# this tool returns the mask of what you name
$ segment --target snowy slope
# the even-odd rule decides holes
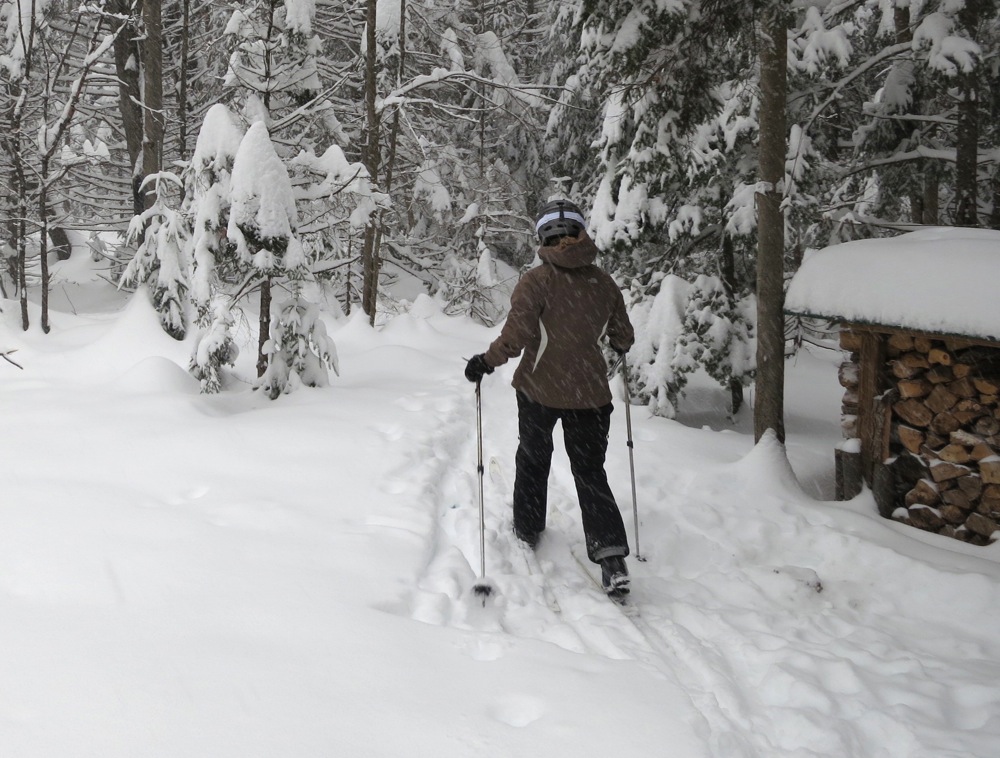
[[[712,407],[723,399],[708,386],[694,386],[677,422],[632,409],[641,546],[647,562],[630,561],[634,581],[632,617],[602,597],[571,554],[583,541],[566,455],[557,451],[552,478],[549,527],[535,557],[510,537],[509,502],[516,428],[510,365],[487,378],[483,388],[485,457],[495,462],[486,480],[487,570],[501,596],[485,611],[468,600],[479,565],[474,391],[462,377],[463,358],[483,349],[496,331],[442,315],[429,299],[373,331],[361,315],[329,325],[343,369],[327,390],[304,390],[271,402],[240,382],[219,397],[200,396],[184,370],[189,347],[164,336],[141,297],[115,310],[53,313],[53,333],[20,332],[16,304],[3,302],[0,349],[14,349],[24,371],[0,362],[0,741],[4,758],[76,757],[515,756],[625,755],[729,758],[790,756],[993,757],[1000,739],[1000,555],[878,519],[870,495],[832,504],[832,449],[838,440],[837,356],[802,354],[788,365],[788,460],[773,440],[754,447],[747,411],[730,428]],[[609,473],[632,534],[625,417],[619,402],[612,427]],[[247,334],[239,374],[248,377],[253,351]]]

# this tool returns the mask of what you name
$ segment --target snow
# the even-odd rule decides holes
[[[982,54],[980,47],[972,40],[952,34],[956,30],[955,17],[945,13],[929,13],[914,30],[912,45],[915,52],[926,48],[928,64],[933,68],[941,71],[952,77],[960,72],[969,72],[975,67],[976,61]]]
[[[639,42],[641,35],[640,31],[649,21],[648,15],[640,8],[633,8],[623,20],[615,34],[614,39],[610,47],[611,52],[620,53],[632,49]]]
[[[400,29],[402,6],[400,0],[381,0],[376,7],[376,22],[375,27],[378,32],[388,37],[397,37]]]
[[[839,26],[829,30],[825,27],[820,9],[814,6],[806,7],[805,19],[800,30],[801,38],[796,45],[799,49],[792,49],[793,60],[799,68],[811,74],[817,74],[829,60],[835,60],[839,67],[846,67],[854,50],[850,42],[849,35],[853,30],[852,25]]]
[[[191,164],[199,171],[210,170],[217,174],[228,169],[236,155],[244,135],[228,108],[222,104],[214,104],[207,112],[198,136]]]
[[[285,0],[285,11],[286,15],[285,20],[286,27],[303,35],[308,36],[312,34],[312,23],[315,16],[315,0]]]
[[[642,562],[631,559],[634,618],[603,598],[571,555],[583,542],[569,465],[559,444],[550,480],[550,525],[533,559],[511,538],[509,503],[517,431],[510,363],[483,381],[483,454],[497,465],[485,482],[487,573],[501,595],[485,610],[469,602],[479,565],[475,400],[461,358],[482,350],[498,331],[446,315],[426,296],[373,330],[362,313],[326,322],[342,367],[328,388],[303,389],[272,402],[251,389],[255,334],[239,330],[241,353],[227,392],[199,396],[184,371],[193,344],[166,337],[144,293],[126,302],[75,256],[53,266],[52,332],[20,331],[17,302],[0,302],[0,351],[13,350],[22,370],[0,360],[3,455],[0,461],[0,743],[9,758],[99,755],[104,758],[329,756],[444,758],[531,756],[562,758],[586,756],[993,758],[1000,736],[1000,554],[880,519],[869,492],[847,503],[831,503],[841,393],[837,354],[800,352],[787,365],[786,448],[769,437],[754,447],[749,410],[728,423],[723,391],[694,380],[674,422],[631,408]],[[617,399],[607,468],[631,535],[633,529],[625,414]],[[91,307],[73,312],[67,292]]]
[[[858,240],[808,252],[788,288],[785,305],[787,311],[852,322],[900,327],[912,330],[996,340],[1000,340],[1000,303],[995,294],[995,281],[1000,272],[1000,231],[979,229],[931,227],[886,239]]]
[[[298,220],[296,206],[290,180],[284,165],[278,157],[264,123],[259,121],[252,124],[242,139],[234,160],[230,182],[231,186],[232,206],[227,233],[231,240],[235,240],[242,257],[253,255],[254,265],[261,270],[272,269],[274,256],[270,249],[264,248],[256,252],[249,250],[243,229],[252,229],[260,240],[284,239],[289,241],[281,264],[287,269],[292,269],[301,264],[303,252],[293,233]]]
[[[51,0],[15,0],[2,9],[7,12],[0,16],[0,21],[6,20],[2,40],[3,46],[0,50],[0,67],[6,69],[12,80],[22,76],[24,71],[25,42],[31,45],[42,24]]]
[[[450,210],[452,201],[446,185],[442,180],[437,170],[437,160],[430,157],[421,164],[414,183],[413,194],[415,198],[425,198],[436,217],[441,218],[442,214]]]
[[[447,28],[441,36],[440,47],[441,51],[449,58],[451,65],[450,70],[455,73],[462,73],[465,69],[465,61],[458,42],[456,31],[452,28]]]

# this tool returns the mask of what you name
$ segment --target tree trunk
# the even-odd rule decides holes
[[[139,75],[140,54],[133,22],[116,37],[113,45],[116,71],[118,82],[120,107],[127,151],[129,155],[133,181],[133,213],[138,216],[144,209],[144,203],[136,181],[140,174],[143,138],[143,115],[141,105],[142,96]],[[131,16],[133,12],[131,0],[112,0],[109,4],[109,10],[124,17]]]
[[[47,184],[49,165],[47,157],[41,164],[39,188],[38,208],[40,221],[39,234],[39,260],[41,280],[41,326],[43,333],[48,334],[50,330],[49,319],[49,285],[50,279],[48,263],[48,241],[49,219]]]
[[[16,252],[15,265],[15,285],[19,294],[22,329],[27,332],[30,324],[27,295],[26,278],[27,253],[26,244],[28,206],[27,205],[27,183],[22,150],[21,127],[19,112],[15,112],[11,119],[11,133],[5,142],[10,148],[10,156],[12,164],[12,172],[14,200],[13,207],[14,219],[9,223],[12,234],[12,244]],[[22,100],[19,96],[14,102]]]
[[[787,46],[786,41],[785,2],[776,0],[762,11],[759,39],[760,75],[760,98],[759,173],[762,186],[757,195],[758,219],[758,255],[757,266],[758,332],[756,387],[754,414],[755,439],[759,441],[768,429],[772,429],[780,441],[784,442],[783,402],[784,368],[783,260],[784,250],[784,217],[782,208],[783,184],[786,149]]]
[[[262,377],[268,368],[269,358],[265,351],[265,347],[270,337],[270,317],[272,298],[272,280],[271,276],[265,276],[261,284],[258,323],[258,349],[257,372],[258,378]],[[272,0],[269,4],[269,11],[267,29],[265,37],[263,62],[265,70],[265,81],[271,81],[272,63],[272,42],[275,26],[275,4]],[[264,91],[261,96],[265,107],[269,113],[271,105],[271,91]]]
[[[17,246],[17,276],[23,331],[28,331],[30,324],[27,295],[26,268],[27,257],[26,244],[27,226],[25,220],[27,212],[27,205],[22,196],[18,206],[19,212]]]
[[[958,120],[956,154],[956,207],[955,224],[959,226],[978,227],[977,197],[978,143],[979,134],[978,123],[978,85],[975,73],[961,75],[960,95],[961,99],[958,108]]]
[[[996,171],[993,175],[992,182],[992,209],[990,217],[990,228],[1000,230],[1000,171]]]
[[[258,378],[263,376],[268,366],[268,357],[264,350],[266,344],[269,339],[270,316],[272,296],[271,277],[265,277],[261,284],[258,330],[258,360],[256,365]]]
[[[731,236],[723,230],[721,234],[721,277],[726,294],[731,303],[735,301],[736,281],[734,248]],[[731,414],[734,418],[742,407],[744,400],[743,384],[740,379],[734,377],[729,379],[729,388],[731,404]]]
[[[187,135],[188,103],[188,84],[190,32],[190,0],[183,0],[182,5],[180,60],[178,91],[178,115],[179,143],[178,147],[180,159],[184,161],[188,159]],[[181,199],[182,205],[184,200],[184,189],[182,185],[181,192]]]
[[[971,71],[964,71],[958,76],[960,99],[958,110],[958,119],[956,153],[956,206],[955,224],[959,226],[978,227],[978,193],[977,189],[979,128],[979,108],[980,94],[979,79],[980,61],[976,60]],[[958,15],[960,22],[970,39],[975,40],[981,14],[985,6],[993,3],[980,0],[968,0]]]
[[[364,156],[364,162],[373,183],[377,185],[380,167],[380,116],[376,107],[377,71],[377,57],[376,20],[377,0],[367,0],[365,74],[365,102],[367,126],[367,138]],[[365,230],[362,251],[363,281],[362,306],[371,324],[375,324],[380,263],[379,249],[381,237],[378,230],[377,222],[373,220]]]
[[[936,166],[931,165],[924,173],[922,212],[921,224],[929,225],[938,225],[939,221],[939,190],[938,171]]]
[[[154,0],[146,0],[142,5],[142,13],[144,29],[144,39],[142,44],[143,102],[142,178],[158,173],[162,167],[163,142],[165,121],[163,107],[163,49],[161,3]],[[156,190],[148,187],[144,193],[144,209],[150,208],[156,202]]]
[[[911,221],[916,224],[923,224],[924,210],[924,183],[922,177],[925,165],[928,161],[923,158],[912,162],[912,175],[910,179],[911,183],[909,188],[910,216]],[[913,34],[911,26],[911,15],[909,6],[896,5],[893,11],[893,17],[895,32],[895,39],[898,44],[908,43],[912,42]],[[903,118],[895,122],[899,140],[904,141],[910,139],[914,130],[913,122],[909,122]],[[913,100],[907,109],[907,113],[920,113],[921,108],[918,91],[912,91]],[[913,66],[912,55],[908,55],[905,63],[899,64]],[[915,80],[917,75],[914,71]]]

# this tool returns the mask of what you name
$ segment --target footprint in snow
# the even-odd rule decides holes
[[[394,401],[394,404],[409,412],[420,412],[424,410],[427,402],[423,399],[413,396],[408,396],[406,397],[401,397]]]
[[[489,714],[495,719],[510,726],[519,728],[527,726],[543,717],[547,710],[545,702],[539,698],[531,695],[521,694],[510,694],[499,697],[490,708]]]

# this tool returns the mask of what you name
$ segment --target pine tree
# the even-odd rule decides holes
[[[232,334],[234,319],[227,297],[217,297],[210,312],[201,317],[200,321],[202,325],[189,365],[190,372],[199,382],[202,392],[209,394],[220,392],[224,388],[223,367],[235,365],[239,351]]]
[[[210,109],[199,132],[193,155],[184,175],[184,199],[183,211],[191,227],[187,257],[191,271],[191,299],[200,326],[205,326],[212,310],[211,303],[220,287],[220,278],[230,278],[239,273],[234,247],[226,235],[232,202],[231,176],[236,156],[244,134],[226,106],[218,104]]]
[[[298,215],[290,179],[284,165],[275,151],[265,124],[259,121],[251,125],[241,142],[234,161],[231,179],[232,204],[227,231],[227,236],[234,246],[237,260],[261,282],[284,278],[297,282],[308,277],[308,267],[305,252],[297,235]],[[272,333],[276,328],[284,332],[300,322],[295,311],[283,306],[277,316],[271,315],[268,324],[268,338],[261,347],[263,355],[273,359],[277,351],[273,346],[288,341]],[[285,391],[288,385],[288,367],[272,366],[273,360],[268,360],[259,375],[271,398]],[[269,311],[271,303],[261,302],[262,311]]]
[[[844,181],[836,196],[842,226],[860,226],[860,232],[845,228],[841,235],[883,233],[907,224],[979,224],[990,205],[978,200],[990,194],[982,161],[983,148],[993,143],[985,136],[993,126],[990,92],[995,92],[995,55],[1000,38],[1000,10],[994,0],[958,0],[954,2],[922,2],[912,1],[886,6],[881,14],[873,14],[863,37],[865,47],[859,51],[858,75],[854,79],[861,102],[855,122],[855,161],[843,167]]]
[[[275,312],[270,331],[272,336],[265,348],[269,358],[268,369],[261,378],[260,386],[271,399],[276,399],[280,394],[292,391],[299,382],[308,387],[324,387],[329,385],[328,368],[339,374],[335,344],[328,336],[317,306],[305,300],[301,295],[301,283],[297,282],[292,285],[292,297],[279,305]]]
[[[647,405],[653,414],[674,419],[678,409],[679,401],[690,374],[696,367],[687,354],[677,348],[684,330],[684,316],[690,288],[689,284],[679,277],[671,275],[657,275],[654,282],[655,292],[651,297],[646,286],[632,290],[631,297],[630,318],[635,329],[636,340],[629,352],[628,377],[631,397]]]
[[[699,365],[726,390],[735,383],[747,387],[753,379],[755,364],[752,323],[746,304],[735,304],[720,278],[701,274],[691,285],[684,313],[682,331],[676,343],[674,361],[677,371],[688,372]],[[731,407],[734,416],[740,407]]]
[[[231,310],[232,296],[225,291],[224,282],[240,280],[245,273],[235,254],[235,247],[227,237],[231,203],[231,177],[236,155],[243,138],[243,132],[224,105],[218,104],[209,109],[199,133],[192,158],[185,172],[184,215],[190,230],[184,254],[190,273],[190,296],[198,331],[189,368],[199,381],[203,392],[212,393],[222,390],[222,367],[235,363],[238,351],[230,331],[234,321]]]
[[[160,172],[146,177],[140,190],[147,185],[155,186],[152,206],[133,218],[128,235],[131,241],[139,240],[136,253],[121,277],[120,285],[150,283],[152,290],[152,301],[164,330],[178,341],[186,337],[188,319],[185,310],[187,284],[187,268],[183,262],[183,252],[187,244],[184,224],[179,214],[169,207],[167,185],[180,186],[180,179],[170,172]]]

